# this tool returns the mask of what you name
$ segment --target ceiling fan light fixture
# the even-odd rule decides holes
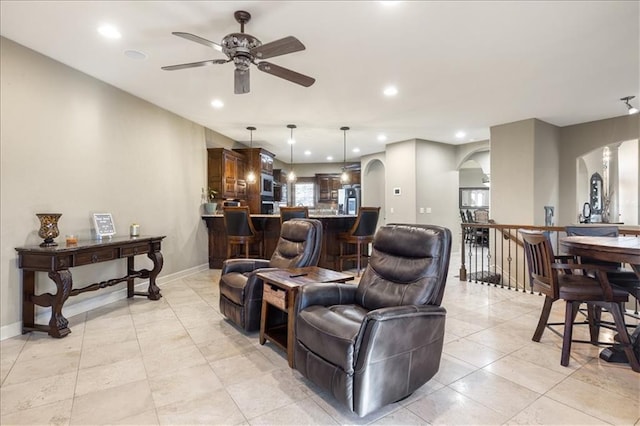
[[[639,109],[635,107],[634,107],[630,104],[630,100],[634,99],[636,97],[634,96],[627,96],[620,99],[620,100],[624,102],[628,109],[628,113],[629,115],[638,113],[639,111]]]
[[[235,67],[234,74],[234,94],[245,94],[250,92],[250,68],[252,63],[261,71],[308,88],[315,83],[315,79],[286,68],[261,60],[305,50],[305,46],[295,37],[289,36],[264,44],[257,38],[244,32],[244,25],[251,20],[251,13],[244,11],[236,11],[233,16],[241,26],[239,33],[227,34],[220,43],[214,42],[193,34],[184,32],[172,32],[172,34],[222,52],[227,59],[213,59],[195,62],[160,67],[166,71],[172,71],[190,68],[221,64],[233,62]]]

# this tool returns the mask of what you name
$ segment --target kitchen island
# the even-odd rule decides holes
[[[318,266],[329,269],[335,269],[337,257],[339,253],[339,244],[336,237],[339,233],[348,231],[354,225],[357,215],[310,215],[310,218],[321,220],[323,227],[323,239],[321,255]],[[222,213],[212,215],[201,215],[207,226],[208,236],[208,245],[209,265],[210,269],[220,269],[224,260],[226,259],[227,241],[224,219]],[[262,245],[264,258],[269,259],[275,250],[280,234],[280,215],[256,214],[251,216],[255,230],[263,234]],[[349,251],[345,250],[345,253],[355,253],[355,248],[348,247]]]

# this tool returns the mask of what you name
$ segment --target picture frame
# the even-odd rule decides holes
[[[489,199],[490,189],[486,187],[466,187],[462,188],[459,188],[459,209],[468,209],[489,208]]]
[[[95,213],[92,215],[95,234],[98,239],[105,237],[111,237],[116,234],[116,230],[111,213]]]

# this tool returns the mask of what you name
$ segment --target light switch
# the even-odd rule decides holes
[[[394,213],[394,209],[392,206],[390,209],[390,213],[393,214]]]
[[[426,208],[423,207],[419,208],[419,212],[420,214],[424,214],[425,213],[425,209]]]
[[[426,209],[426,213],[431,213],[432,211],[433,210],[429,207],[427,208]]]

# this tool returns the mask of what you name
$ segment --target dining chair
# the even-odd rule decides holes
[[[636,299],[636,304],[640,299],[640,280],[636,274],[632,271],[622,269],[622,265],[617,262],[609,262],[583,257],[580,263],[595,264],[599,264],[611,267],[613,269],[607,272],[607,276],[611,284],[615,286],[623,289],[628,292]],[[617,226],[609,225],[601,225],[597,226],[567,226],[565,229],[567,236],[594,236],[615,237],[619,237],[619,230]],[[640,319],[636,314],[628,313],[624,310],[625,314],[636,319]]]
[[[628,292],[611,286],[607,278],[606,267],[595,265],[563,263],[557,263],[558,258],[554,255],[552,243],[543,232],[520,229],[519,232],[523,240],[529,273],[532,284],[534,290],[545,294],[544,306],[532,341],[539,341],[546,326],[551,324],[547,324],[551,306],[556,300],[561,299],[566,301],[561,361],[561,365],[567,366],[569,362],[573,328],[580,304],[587,303],[588,307],[588,323],[592,331],[595,327],[593,313],[595,307],[606,308],[613,317],[620,341],[634,371],[640,371],[640,366],[634,354],[629,335],[625,326],[622,311],[622,304],[628,300]],[[581,272],[585,269],[594,272],[594,276],[584,275],[580,273],[571,273],[575,271]],[[590,343],[597,343],[592,333]]]
[[[244,257],[249,259],[249,250],[251,244],[258,244],[259,257],[262,257],[262,235],[254,228],[251,217],[249,206],[225,206],[223,209],[224,224],[227,238],[227,259],[232,257],[233,246],[239,245],[244,247]]]
[[[295,218],[309,218],[309,211],[308,207],[304,206],[294,206],[292,207],[280,207],[280,220],[281,224],[286,221]]]
[[[337,258],[337,270],[343,271],[343,261],[347,259],[356,259],[357,271],[357,277],[360,277],[361,263],[362,257],[368,257],[368,249],[370,242],[372,244],[377,225],[380,207],[360,207],[355,223],[348,232],[338,234],[339,248],[339,255]],[[356,254],[345,254],[345,249],[348,244],[356,244]],[[363,247],[367,248],[363,251]]]

